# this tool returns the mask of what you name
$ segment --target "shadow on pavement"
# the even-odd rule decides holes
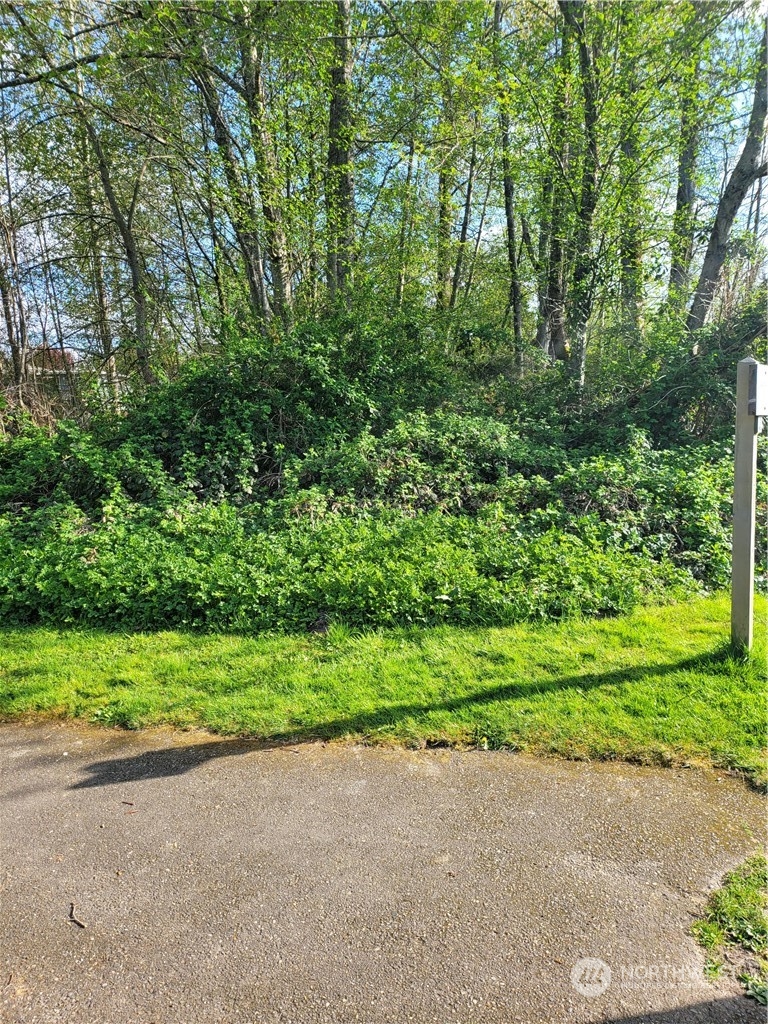
[[[285,744],[250,741],[240,738],[233,740],[225,740],[147,751],[131,756],[100,761],[87,765],[83,769],[89,775],[68,788],[79,789],[181,775],[209,761],[219,758],[243,754],[253,750],[264,749]]]
[[[755,1002],[745,997],[717,999],[703,1003],[697,1003],[687,1007],[624,1017],[605,1017],[602,1024],[749,1024],[761,1022],[766,1019],[766,1011]]]

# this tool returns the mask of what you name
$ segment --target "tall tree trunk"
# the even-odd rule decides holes
[[[98,328],[108,387],[112,396],[115,408],[119,408],[120,400],[120,385],[118,377],[109,312],[106,287],[100,253],[94,246],[92,253],[92,260],[95,288],[98,307]]]
[[[96,165],[109,208],[121,239],[131,278],[131,293],[134,303],[135,347],[137,363],[141,377],[146,385],[153,385],[157,380],[151,368],[147,303],[148,287],[142,259],[129,215],[123,213],[113,185],[110,166],[98,135],[86,113],[83,102],[78,102],[78,108],[96,160]]]
[[[408,158],[403,200],[399,238],[399,263],[395,299],[396,305],[401,308],[403,301],[406,273],[409,233],[412,221],[412,206],[411,185],[413,177],[413,172],[415,152],[415,141],[412,136],[409,143]]]
[[[22,351],[17,338],[13,312],[13,297],[10,277],[4,266],[0,263],[0,297],[2,305],[8,343],[11,351],[14,377],[14,384],[18,387],[24,383],[26,375],[26,367]]]
[[[472,249],[472,261],[469,265],[469,271],[467,275],[467,279],[464,283],[464,298],[466,299],[471,290],[477,264],[477,255],[480,250],[480,243],[482,239],[482,230],[485,225],[485,216],[488,210],[488,203],[495,184],[494,172],[496,165],[493,157],[488,168],[487,181],[485,185],[485,194],[482,199],[482,204],[475,234],[475,243]]]
[[[683,97],[680,127],[680,147],[678,159],[678,174],[676,200],[670,240],[671,258],[668,291],[668,302],[672,308],[680,309],[686,301],[694,239],[694,219],[695,179],[699,140],[699,118],[696,100],[689,101],[687,97]],[[694,71],[694,79],[698,73],[698,61]]]
[[[546,318],[552,355],[558,360],[567,360],[570,352],[565,313],[565,253],[569,227],[567,188],[566,177],[569,165],[569,148],[566,129],[569,112],[568,92],[570,72],[571,28],[569,20],[564,18],[554,97],[552,102],[550,158],[552,169],[552,194],[550,212],[549,260],[545,268],[542,263],[542,274],[546,268]]]
[[[271,313],[256,226],[256,213],[251,192],[243,181],[235,154],[233,138],[212,77],[208,71],[195,71],[194,77],[209,116],[217,148],[221,156],[223,169],[232,202],[230,217],[236,240],[244,262],[251,306],[257,316],[265,322],[269,319]]]
[[[91,153],[87,132],[81,130],[79,143],[85,189],[85,203],[88,220],[88,248],[93,280],[92,284],[95,295],[97,310],[97,327],[108,387],[116,409],[119,404],[119,386],[116,369],[113,338],[109,314],[107,290],[102,261],[102,247],[99,241],[97,226],[96,204],[94,193]]]
[[[107,288],[102,260],[102,247],[99,241],[97,225],[96,201],[94,193],[94,175],[91,157],[92,151],[85,117],[81,116],[77,129],[78,145],[83,172],[88,223],[88,248],[97,307],[97,327],[109,390],[115,410],[119,408],[120,390],[116,367],[113,336],[109,314]],[[68,1],[65,6],[69,30],[72,36],[71,43],[73,57],[79,57],[79,39],[75,32],[75,20],[72,4]],[[76,78],[77,107],[81,112],[84,108],[84,88],[82,72],[78,67]]]
[[[755,181],[768,173],[768,163],[761,162],[762,143],[765,133],[768,108],[768,90],[766,82],[766,48],[768,44],[768,23],[766,24],[759,53],[753,103],[747,137],[739,159],[730,177],[719,202],[704,261],[687,320],[687,328],[690,333],[703,325],[714,295],[726,255],[726,249],[732,226],[742,202]]]
[[[541,185],[541,215],[537,248],[535,260],[532,253],[532,262],[537,272],[537,320],[536,341],[537,347],[543,352],[551,356],[551,331],[548,295],[549,269],[552,238],[552,217],[553,183],[551,173],[545,173]]]
[[[640,183],[637,179],[639,160],[638,124],[636,102],[638,83],[634,48],[630,48],[630,53],[622,55],[620,92],[622,111],[619,170],[622,205],[620,232],[620,289],[624,321],[635,343],[639,341],[643,295],[642,241],[641,218],[638,201]],[[633,7],[624,0],[621,5],[620,26],[628,47],[637,38],[637,30],[633,22]]]
[[[169,182],[180,235],[182,252],[184,256],[184,276],[187,282],[189,302],[192,314],[197,351],[201,352],[203,348],[203,324],[205,315],[202,298],[202,291],[200,281],[190,250],[187,226],[187,214],[179,191],[177,179],[173,172],[169,167]]]
[[[3,116],[4,181],[8,214],[7,218],[0,218],[0,226],[4,234],[5,265],[0,265],[0,288],[9,343],[12,355],[15,383],[19,386],[26,382],[29,368],[29,342],[26,312],[24,304],[18,255],[18,244],[14,208],[14,200],[10,164],[10,150],[7,129],[7,119]],[[3,99],[2,113],[5,114],[5,103]]]
[[[514,182],[512,172],[510,130],[510,119],[503,87],[499,49],[502,29],[502,0],[496,0],[494,7],[494,50],[499,98],[499,116],[502,150],[502,174],[505,214],[507,251],[510,279],[510,286],[507,307],[512,309],[513,315],[514,350],[518,368],[522,367],[522,300],[516,241],[514,205]]]
[[[314,147],[315,136],[313,133],[309,142],[308,175],[308,188],[307,192],[308,208],[308,256],[307,261],[309,282],[308,289],[312,310],[316,308],[318,301],[318,295],[321,273],[322,261],[318,239],[317,211],[319,202],[322,196],[322,182]]]
[[[592,252],[592,225],[597,199],[598,144],[597,139],[597,90],[596,69],[591,48],[587,40],[584,13],[585,9],[583,0],[559,0],[564,17],[571,27],[578,44],[580,77],[584,108],[584,131],[585,143],[578,210],[573,271],[571,283],[568,323],[571,339],[570,370],[581,388],[584,384],[588,323],[594,296],[595,270]]]
[[[472,259],[464,286],[464,300],[468,297],[473,283],[478,254],[482,238],[490,196],[494,183],[494,161],[492,158],[488,172],[486,189],[482,205],[476,234],[473,248]]]
[[[220,233],[215,202],[215,193],[210,156],[211,151],[208,130],[210,118],[201,89],[195,79],[198,93],[198,117],[202,146],[201,152],[203,184],[198,202],[204,214],[210,238],[210,255],[206,252],[207,246],[200,246],[200,250],[210,268],[216,292],[219,313],[223,318],[228,315],[229,307],[222,280],[222,260],[225,259],[223,242]]]
[[[26,382],[29,371],[29,340],[26,315],[21,287],[17,253],[15,228],[12,223],[1,222],[5,240],[5,254],[4,265],[0,265],[0,288],[9,343],[11,349],[15,384],[20,385]]]
[[[453,174],[445,162],[439,170],[438,179],[438,216],[437,239],[437,289],[436,300],[438,308],[444,310],[449,309],[451,282],[450,255],[451,232],[453,219],[452,196]]]
[[[336,0],[334,20],[334,65],[331,72],[331,92],[329,116],[329,138],[326,197],[328,224],[327,276],[331,301],[339,295],[348,298],[352,277],[354,241],[354,180],[352,151],[354,132],[351,97],[352,51],[350,44],[350,0]]]
[[[755,240],[760,239],[761,200],[762,201],[763,184],[764,184],[762,175],[758,182],[757,193],[755,203],[755,211],[753,225],[753,232]]]
[[[283,323],[288,324],[292,318],[293,306],[292,279],[288,244],[283,217],[281,192],[273,142],[267,121],[262,65],[262,56],[258,37],[257,22],[272,5],[243,5],[240,52],[244,92],[248,113],[252,146],[255,160],[256,176],[264,221],[267,253],[272,273],[273,299],[274,311]],[[257,242],[255,232],[251,244]]]
[[[473,136],[468,172],[467,185],[465,195],[464,209],[460,234],[450,292],[449,309],[454,310],[462,273],[471,213],[473,189],[476,172],[477,160],[477,135]]]

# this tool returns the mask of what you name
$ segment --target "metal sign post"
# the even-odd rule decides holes
[[[753,639],[754,567],[756,496],[757,435],[760,428],[760,417],[768,415],[768,366],[760,364],[751,357],[738,362],[737,374],[735,460],[732,554],[731,640],[734,647],[742,651],[750,651]]]

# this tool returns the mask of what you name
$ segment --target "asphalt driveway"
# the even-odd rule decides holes
[[[686,933],[706,894],[728,870],[763,844],[764,800],[737,779],[691,771],[541,761],[502,753],[386,750],[319,744],[273,748],[199,733],[123,732],[49,723],[0,726],[2,781],[0,942],[3,950],[2,1020],[11,1024],[254,1024],[258,1022],[417,1022],[425,1024],[608,1022],[670,1024],[763,1022],[765,1011],[742,996],[736,983],[711,984],[702,976],[703,954]]]

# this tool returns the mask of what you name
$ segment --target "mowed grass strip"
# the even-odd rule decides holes
[[[520,749],[575,758],[620,759],[652,764],[708,764],[741,770],[763,785],[765,781],[765,732],[766,600],[756,599],[757,639],[751,658],[734,658],[728,650],[729,600],[726,594],[689,602],[641,609],[626,617],[491,629],[448,628],[357,633],[333,626],[326,635],[248,637],[167,632],[131,634],[36,628],[0,630],[0,715],[5,721],[41,716],[78,718],[131,729],[161,724],[251,736],[274,742],[344,738],[381,743],[478,745],[482,747]]]

